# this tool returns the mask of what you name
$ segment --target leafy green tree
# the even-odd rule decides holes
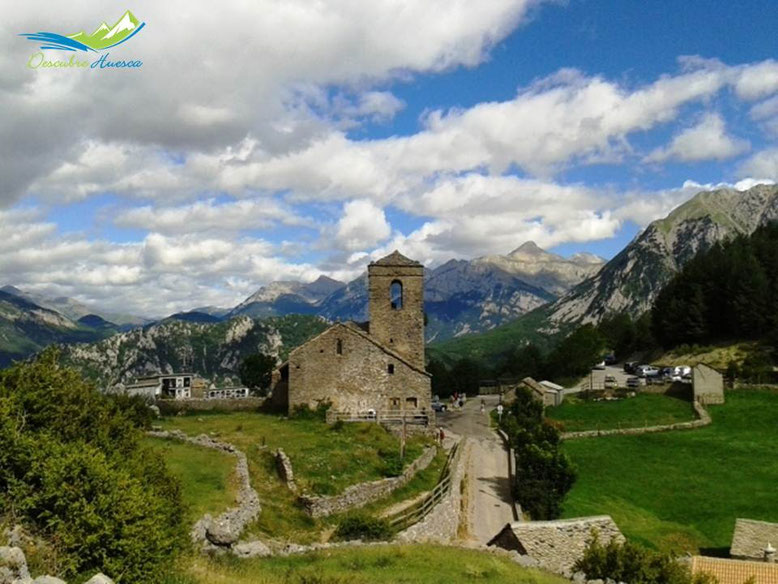
[[[537,345],[531,343],[527,345],[518,347],[512,352],[509,355],[501,369],[501,374],[505,376],[524,378],[528,376],[535,378],[543,377],[546,368],[546,364],[544,356]]]
[[[529,389],[521,387],[516,390],[516,397],[503,415],[500,424],[508,436],[515,453],[517,482],[514,494],[524,510],[534,519],[555,519],[561,514],[562,502],[575,481],[575,472],[569,459],[560,449],[560,437],[557,430],[545,422],[543,415],[543,406],[532,394]]]
[[[256,353],[245,358],[239,368],[239,374],[242,382],[254,393],[266,394],[270,387],[272,373],[275,368],[276,362],[274,357],[260,353]]]
[[[548,360],[550,376],[558,378],[578,376],[586,374],[594,364],[601,360],[605,347],[605,342],[598,329],[589,323],[580,327],[562,341],[551,353]]]
[[[136,413],[126,414],[120,408],[122,402],[108,398],[83,381],[75,371],[58,366],[58,356],[55,350],[47,350],[34,362],[17,365],[0,373],[0,508],[12,510],[31,529],[49,541],[56,549],[62,575],[69,577],[101,570],[122,584],[156,581],[171,564],[186,540],[180,485],[169,474],[160,455],[143,446]]]

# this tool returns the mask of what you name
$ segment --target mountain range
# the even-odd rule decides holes
[[[758,185],[746,191],[724,188],[699,193],[675,209],[665,218],[652,222],[593,276],[582,281],[556,300],[478,337],[455,339],[438,345],[435,349],[440,355],[494,355],[520,343],[537,342],[541,345],[583,323],[596,323],[609,314],[626,312],[635,319],[650,308],[659,291],[681,267],[699,251],[709,249],[714,243],[739,235],[749,235],[759,226],[778,219],[778,185]]]
[[[700,193],[671,212],[666,218],[652,222],[609,262],[585,253],[562,259],[529,241],[507,255],[496,255],[467,260],[451,260],[426,272],[425,291],[426,333],[432,354],[491,356],[531,340],[546,345],[581,323],[596,322],[609,313],[626,312],[636,318],[650,307],[660,288],[697,252],[733,235],[752,233],[757,226],[778,219],[778,186],[759,185],[747,191],[723,189]],[[187,363],[203,374],[234,375],[240,355],[272,344],[273,319],[290,315],[309,319],[301,329],[315,331],[314,323],[367,319],[367,279],[365,274],[346,284],[323,276],[311,283],[274,282],[263,287],[232,309],[200,307],[127,332],[132,320],[143,322],[137,317],[94,311],[68,298],[49,299],[6,286],[0,293],[0,365],[30,354],[51,343],[100,342],[67,348],[68,360],[80,363],[94,378],[115,383],[126,380],[127,375],[154,370],[167,371]],[[255,330],[250,342],[234,345],[237,330]],[[287,348],[288,336],[273,350],[280,355]],[[181,360],[181,351],[193,350],[191,361]]]

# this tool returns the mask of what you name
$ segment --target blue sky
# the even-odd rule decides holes
[[[469,0],[353,3],[345,0],[242,3],[225,0],[217,14],[182,0],[160,3],[141,0],[128,7],[147,25],[133,40],[111,51],[111,59],[142,59],[140,70],[107,71],[27,68],[25,63],[38,48],[19,32],[80,30],[120,16],[96,0],[62,8],[37,0],[13,7],[2,24],[0,160],[0,282],[111,308],[155,315],[208,304],[229,306],[273,280],[312,280],[322,273],[345,281],[358,275],[368,261],[396,248],[432,266],[450,259],[509,252],[529,239],[564,256],[583,250],[611,258],[642,228],[701,190],[723,185],[744,189],[755,183],[775,181],[778,170],[778,71],[774,25],[778,11],[775,2],[643,2],[496,0],[487,4]],[[46,60],[68,59],[69,55],[46,49]],[[213,27],[231,33],[213,40]]]

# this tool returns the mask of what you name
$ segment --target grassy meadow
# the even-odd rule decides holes
[[[171,473],[181,481],[183,499],[187,509],[186,519],[191,525],[206,513],[217,514],[224,511],[234,504],[238,486],[235,474],[236,457],[225,453],[177,441],[149,437],[143,440],[147,445],[162,453]]]
[[[354,423],[328,425],[320,419],[283,417],[255,412],[235,412],[231,413],[204,413],[166,418],[160,422],[166,430],[178,429],[190,435],[205,433],[235,445],[247,455],[252,485],[258,493],[262,507],[259,518],[247,530],[247,536],[304,543],[326,540],[338,521],[337,517],[314,519],[308,516],[296,502],[297,495],[288,490],[278,478],[274,458],[275,449],[282,448],[290,457],[299,492],[327,495],[338,494],[350,485],[396,475],[401,471],[404,462],[399,459],[400,440],[376,424]],[[437,479],[435,468],[443,463],[437,460],[431,469],[403,488],[403,496],[412,497],[434,485]],[[408,442],[404,464],[414,461],[431,441],[422,437],[411,437]],[[370,510],[378,514],[389,505],[397,502],[400,495],[394,495],[371,506]]]
[[[696,417],[690,401],[660,394],[639,394],[634,397],[610,401],[587,401],[571,396],[566,397],[564,402],[559,406],[547,408],[545,412],[547,417],[563,425],[562,431],[603,430],[621,428],[630,428],[657,425],[663,425],[695,420]]]
[[[676,551],[701,549],[709,553],[726,553],[730,544],[736,517],[778,522],[778,507],[775,503],[778,465],[775,448],[778,443],[778,425],[775,420],[778,409],[778,391],[761,389],[727,392],[725,404],[708,408],[713,420],[711,425],[695,430],[631,436],[617,436],[564,441],[564,450],[572,459],[578,470],[578,480],[564,503],[564,517],[603,514],[611,515],[627,537],[655,548]]]
[[[471,584],[475,582],[487,582],[491,584],[564,584],[568,580],[537,570],[528,570],[503,557],[474,550],[428,545],[393,545],[384,546],[320,551],[308,554],[266,559],[248,560],[195,558],[184,567],[180,578],[171,580],[164,584],[393,584]]]

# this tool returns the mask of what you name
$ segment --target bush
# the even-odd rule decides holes
[[[515,452],[517,481],[514,490],[515,497],[525,511],[534,519],[556,519],[561,513],[562,502],[575,481],[575,472],[569,459],[559,448],[560,440],[559,431],[543,419],[543,406],[533,396],[529,389],[520,386],[516,391],[516,398],[506,410],[499,425],[507,434]]]
[[[375,540],[387,540],[392,537],[393,531],[388,521],[383,518],[379,518],[364,514],[349,514],[338,525],[335,535],[338,539],[345,540],[361,539],[370,541]]]
[[[132,407],[128,415],[118,408],[122,402],[106,397],[84,382],[74,371],[57,366],[57,352],[48,350],[32,363],[17,365],[0,373],[0,507],[11,510],[26,524],[55,547],[63,576],[70,578],[82,573],[102,571],[123,583],[154,581],[170,565],[185,541],[185,530],[179,485],[168,473],[161,456],[141,446],[138,425],[144,424],[142,410]]]
[[[398,455],[400,453],[392,452],[379,451],[379,455],[383,463],[382,474],[386,477],[396,477],[402,475],[404,466],[402,458]]]
[[[306,420],[313,420],[326,421],[326,413],[332,405],[330,401],[319,403],[315,409],[311,408],[307,405],[301,404],[294,406],[290,417],[295,419]]]
[[[714,580],[704,574],[693,577],[688,566],[680,563],[673,556],[653,551],[633,543],[628,542],[620,544],[612,540],[607,545],[602,545],[595,532],[592,542],[587,547],[582,558],[575,563],[574,570],[585,573],[588,579],[607,579],[634,584],[713,584]]]

